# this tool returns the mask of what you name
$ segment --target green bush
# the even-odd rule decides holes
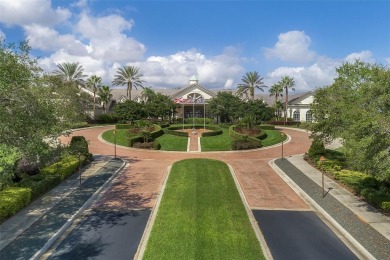
[[[325,155],[326,151],[325,147],[322,141],[323,140],[317,139],[319,138],[314,138],[310,147],[308,151],[308,155],[311,159],[315,160],[320,156]]]
[[[153,138],[154,139],[159,137],[164,134],[164,131],[163,131],[161,126],[156,124],[154,125],[155,127],[155,131],[151,132],[151,138]]]
[[[40,174],[47,175],[56,175],[60,176],[61,180],[63,180],[67,178],[78,170],[79,166],[79,160],[78,156],[71,155],[67,156],[66,156],[58,162],[42,169]],[[83,164],[87,161],[85,156],[80,156],[80,165],[85,165]]]
[[[263,140],[267,138],[267,133],[263,130],[261,130],[259,134],[255,136],[252,137],[258,139],[260,140]]]
[[[18,183],[19,188],[20,187],[29,188],[31,189],[31,199],[33,200],[37,198],[46,192],[50,190],[56,186],[61,182],[61,177],[58,175],[47,175],[37,174],[39,175],[32,176],[24,179]]]
[[[231,150],[244,150],[260,148],[261,146],[262,145],[258,142],[251,140],[239,140],[235,139],[237,140],[232,140],[231,145]]]
[[[223,134],[223,132],[221,128],[215,126],[209,125],[205,127],[207,128],[205,129],[212,130],[207,132],[202,133],[202,137],[216,136],[219,135]]]
[[[12,216],[25,207],[30,203],[31,199],[31,191],[29,188],[17,187],[9,187],[0,192],[0,222],[4,221],[8,217]]]
[[[274,125],[264,124],[262,125],[260,125],[259,128],[263,130],[275,130],[275,126]]]
[[[143,137],[142,137],[138,135],[136,136],[134,136],[128,139],[128,145],[129,147],[133,147],[135,143],[142,143],[144,141]]]
[[[116,124],[116,129],[129,129],[133,127],[133,125],[129,124]]]
[[[381,207],[384,211],[389,212],[390,212],[390,201],[386,201],[381,203]]]
[[[96,118],[91,122],[98,124],[110,124],[117,123],[117,118],[116,118],[111,114],[100,114],[96,116]]]
[[[161,144],[156,140],[154,140],[153,145],[153,149],[156,150],[160,150],[161,148]]]
[[[74,154],[81,154],[86,156],[89,155],[88,141],[86,140],[84,136],[73,136],[70,142],[70,144],[69,148],[72,152]]]
[[[254,148],[260,148],[261,146],[261,141],[258,139],[253,137],[247,136],[249,135],[241,134],[239,133],[234,130],[235,126],[236,125],[233,125],[229,127],[229,134],[234,140],[238,140],[251,143],[251,146],[254,146]],[[232,144],[232,151],[234,146],[235,148],[236,146],[235,144]],[[247,148],[250,149],[254,149],[252,148]],[[240,149],[235,149],[238,150],[242,150]],[[245,146],[244,144],[243,146]]]

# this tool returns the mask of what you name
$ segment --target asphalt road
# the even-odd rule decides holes
[[[359,259],[345,245],[315,213],[310,211],[294,211],[272,210],[253,210],[254,215],[264,236],[266,241],[275,260],[286,259],[297,259],[301,260],[306,259],[329,259],[336,260]]]
[[[141,210],[115,211],[94,209],[87,217],[83,219],[61,243],[56,247],[51,255],[48,259],[102,259],[118,260],[133,259],[136,252],[145,228],[148,219],[150,214],[150,210]]]

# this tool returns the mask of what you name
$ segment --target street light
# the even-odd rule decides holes
[[[323,199],[325,197],[325,193],[324,180],[324,169],[323,171],[322,166],[323,162],[327,159],[323,156],[322,156],[319,158],[321,166],[322,178],[322,187],[323,195],[322,193],[323,197],[322,195]]]
[[[284,150],[283,146],[285,134],[284,132],[280,132],[280,134],[282,138],[282,162],[284,159]]]
[[[114,157],[116,160],[116,134],[117,134],[116,130],[113,130],[114,140]]]

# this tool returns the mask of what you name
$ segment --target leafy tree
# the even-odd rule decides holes
[[[140,79],[143,75],[139,72],[139,68],[132,66],[126,66],[118,69],[116,74],[112,83],[113,83],[114,86],[118,86],[127,85],[127,96],[130,101],[131,99],[131,92],[133,88],[133,87],[137,89],[139,87],[143,88],[143,84],[142,86],[143,80]]]
[[[88,86],[92,89],[93,95],[93,114],[95,117],[96,105],[96,93],[99,91],[102,79],[102,78],[95,75],[92,75],[87,81],[87,86]]]
[[[144,102],[150,102],[156,97],[156,93],[154,91],[151,87],[145,87],[141,93],[141,97]]]
[[[274,111],[272,108],[268,107],[266,103],[261,100],[251,100],[247,102],[242,102],[241,106],[240,107],[240,112],[239,116],[242,118],[246,118],[247,123],[248,127],[252,127],[255,125],[261,124],[261,122],[270,120],[273,116]]]
[[[287,117],[288,99],[288,90],[290,89],[294,91],[295,91],[295,87],[294,89],[295,83],[294,78],[286,76],[284,76],[279,83],[285,90],[285,109],[284,113],[285,119],[285,123],[287,123]]]
[[[158,93],[153,95],[148,103],[144,103],[145,113],[146,113],[148,117],[158,118],[162,118],[163,119],[168,116],[170,121],[176,108],[175,104],[169,96],[164,95],[160,93]]]
[[[209,101],[207,108],[214,116],[218,116],[220,117],[222,122],[231,122],[237,120],[239,117],[239,109],[238,109],[243,102],[239,97],[234,95],[230,92],[223,91],[219,91],[216,96]]]
[[[276,114],[277,120],[279,119],[280,113],[280,108],[282,108],[281,103],[278,98],[283,96],[283,86],[279,83],[274,84],[269,90],[270,96],[275,96],[275,101],[274,106]]]
[[[237,95],[242,96],[244,93],[247,97],[249,91],[249,95],[251,98],[251,100],[254,100],[254,96],[255,88],[260,89],[258,90],[264,91],[262,87],[265,87],[262,82],[263,78],[261,78],[258,72],[254,71],[255,72],[247,72],[245,76],[241,79],[242,83],[238,85],[238,88]]]
[[[313,135],[326,141],[339,137],[343,139],[346,150],[346,158],[351,168],[369,173],[381,180],[390,181],[390,73],[389,68],[380,65],[357,61],[353,63],[346,63],[337,69],[338,76],[333,85],[316,90],[312,107],[313,115],[317,123],[314,128]]]
[[[111,100],[112,96],[110,87],[106,85],[103,85],[99,90],[98,95],[100,100],[103,104],[103,108],[105,113],[107,113],[107,106],[109,101]]]
[[[117,104],[114,109],[114,115],[120,122],[124,123],[128,123],[130,122],[131,124],[136,120],[142,119],[146,116],[144,108],[142,104],[132,100],[126,100],[125,102]]]
[[[71,85],[76,85],[76,87],[79,85],[84,85],[85,82],[84,79],[87,76],[83,74],[84,70],[82,64],[81,66],[78,62],[76,63],[63,63],[57,64],[57,70],[55,70],[53,74],[57,76],[63,80],[65,82],[69,82],[73,84]]]

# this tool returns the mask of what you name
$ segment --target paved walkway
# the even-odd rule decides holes
[[[223,161],[232,166],[249,205],[252,209],[287,210],[311,210],[309,201],[304,192],[295,187],[299,187],[299,179],[294,187],[286,177],[294,165],[304,164],[303,160],[294,156],[288,159],[294,164],[285,169],[287,175],[279,174],[267,162],[281,157],[281,147],[277,146],[253,151],[219,152],[172,152],[150,151],[131,149],[117,146],[117,156],[128,162],[128,166],[112,181],[111,185],[96,204],[99,208],[116,210],[133,208],[138,209],[150,209],[154,207],[157,197],[160,193],[161,189],[168,167],[176,161],[188,158],[209,158]],[[94,154],[113,156],[114,152],[114,147],[99,140],[98,135],[114,127],[107,126],[80,130],[73,134],[85,136],[89,142],[90,151]],[[309,133],[286,128],[282,130],[292,139],[284,144],[284,156],[288,157],[306,152],[310,144]],[[390,234],[390,225],[387,218],[382,215],[380,224],[376,225],[375,220],[371,222],[364,214],[370,210],[359,206],[363,213],[355,216],[359,221],[368,226],[375,226],[386,234]],[[378,259],[389,259],[387,243],[384,239],[385,243],[378,243],[376,249],[369,248],[380,253]],[[9,220],[15,222],[13,231],[9,231],[8,234],[16,230],[23,231],[23,221],[30,217],[22,214],[22,218],[14,217]],[[3,238],[5,223],[0,226],[0,251],[5,243]],[[299,168],[301,177],[303,171],[309,177],[313,170],[309,168]],[[335,187],[328,195],[336,195]],[[62,138],[63,143],[69,142],[70,138]],[[336,207],[337,212],[341,207]],[[373,213],[378,217],[378,213]],[[316,186],[307,186],[312,188]],[[297,158],[294,162],[293,158]]]

